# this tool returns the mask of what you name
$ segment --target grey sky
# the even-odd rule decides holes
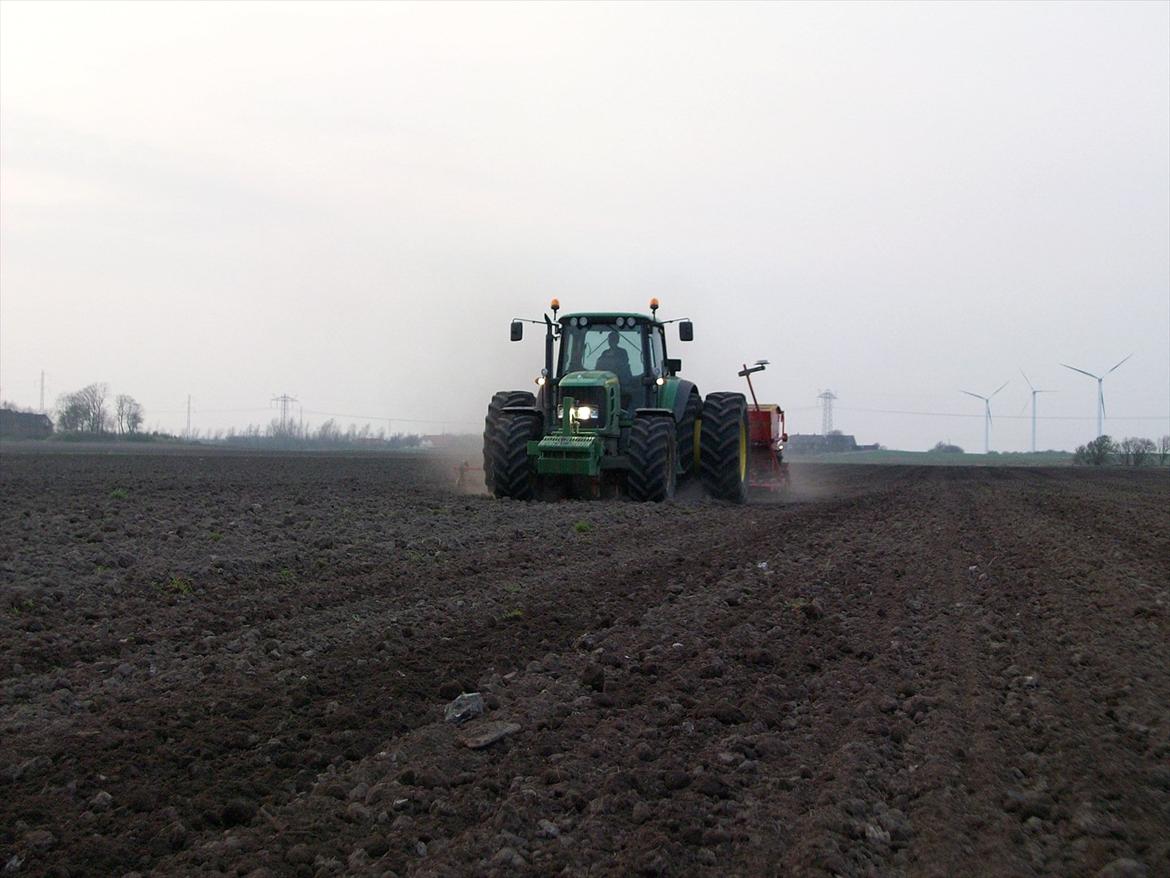
[[[554,294],[567,310],[640,309],[656,294],[666,316],[692,316],[697,341],[673,349],[702,390],[737,389],[739,362],[769,357],[761,394],[788,407],[792,431],[819,430],[816,393],[828,386],[839,395],[837,426],[865,441],[922,449],[943,438],[981,450],[980,404],[957,391],[984,393],[1011,379],[997,401],[993,448],[1026,449],[1029,439],[1021,366],[1037,385],[1061,391],[1041,398],[1041,422],[1041,447],[1070,447],[1093,435],[1095,385],[1056,363],[1102,372],[1133,350],[1135,357],[1106,381],[1106,400],[1111,418],[1106,432],[1158,436],[1170,429],[1170,4],[503,5],[22,3],[0,3],[0,394],[31,406],[44,368],[50,397],[96,380],[141,399],[150,426],[179,430],[188,392],[202,429],[269,420],[268,398],[286,390],[311,411],[444,419],[473,430],[493,389],[530,386],[542,359],[540,341],[507,342],[509,318],[539,315]],[[973,418],[880,414],[873,409],[972,414]]]

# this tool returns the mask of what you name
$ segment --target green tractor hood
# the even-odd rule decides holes
[[[617,376],[610,371],[588,370],[566,374],[558,383],[561,396],[559,429],[528,445],[528,454],[535,459],[537,472],[542,475],[573,475],[593,477],[599,474],[607,436],[617,436],[620,432],[620,386]],[[588,407],[597,414],[594,418],[584,418],[577,416],[581,407]]]

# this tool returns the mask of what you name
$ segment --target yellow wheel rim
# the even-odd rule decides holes
[[[739,427],[739,461],[740,481],[746,481],[747,463],[747,434],[746,425],[741,421]]]

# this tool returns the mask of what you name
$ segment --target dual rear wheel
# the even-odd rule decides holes
[[[515,406],[535,406],[536,401],[533,393],[526,391],[499,391],[493,395],[487,411],[483,436],[483,468],[487,490],[495,492],[495,461],[498,455],[493,453],[493,447],[499,445],[501,439],[498,428],[501,418],[504,417],[503,408]]]
[[[747,503],[748,495],[750,441],[747,403],[743,394],[727,392],[710,393],[701,404],[701,418],[695,417],[699,404],[697,393],[688,402],[687,413],[678,425],[669,417],[638,418],[631,429],[629,447],[630,469],[627,478],[628,493],[633,500],[662,501],[674,497],[680,454],[694,455],[697,434],[697,471],[704,489],[714,498],[739,504]],[[687,471],[693,459],[684,461],[683,472]]]
[[[528,442],[541,438],[542,422],[538,413],[513,413],[503,412],[485,433],[485,474],[491,469],[491,491],[497,498],[508,497],[518,500],[531,500],[536,498],[537,480],[535,470],[528,455]]]

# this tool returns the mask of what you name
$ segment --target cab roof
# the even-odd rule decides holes
[[[585,317],[592,321],[606,322],[614,319],[618,317],[633,318],[644,321],[651,322],[659,322],[654,318],[646,314],[630,312],[575,312],[558,317],[558,321],[562,322],[571,318]]]

